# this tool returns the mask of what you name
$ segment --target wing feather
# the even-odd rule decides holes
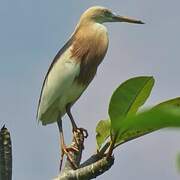
[[[44,80],[40,95],[38,106],[37,117],[37,119],[40,119],[42,114],[50,107],[57,98],[57,97],[61,95],[68,85],[72,82],[79,70],[78,71],[79,68],[77,64],[71,59],[69,59],[70,55],[70,48],[72,44],[73,36],[57,54],[49,68]]]

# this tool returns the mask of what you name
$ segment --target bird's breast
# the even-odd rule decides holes
[[[107,30],[106,30],[105,26],[104,26],[100,24],[93,24],[92,26],[84,28],[85,29],[80,31],[75,35],[75,39],[73,45],[72,52],[72,56],[80,62],[80,73],[77,79],[78,82],[84,84],[89,84],[96,74],[97,68],[102,61],[107,51],[109,41],[108,38]]]

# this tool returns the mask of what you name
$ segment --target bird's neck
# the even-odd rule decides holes
[[[72,56],[76,59],[81,63],[80,82],[88,84],[93,78],[96,72],[98,65],[100,64],[104,57],[107,51],[108,45],[108,36],[106,27],[101,24],[97,23],[91,23],[93,24],[88,24],[79,26],[75,31],[72,51]]]
[[[78,47],[84,50],[86,49],[84,48],[88,48],[89,51],[96,51],[97,53],[98,47],[103,50],[103,46],[105,49],[107,45],[108,47],[108,42],[109,42],[107,29],[103,24],[92,22],[91,21],[85,23],[81,22],[78,24],[76,28],[73,36],[75,41],[73,41],[81,46]],[[78,43],[82,43],[80,44]],[[84,45],[86,46],[83,46]]]
[[[101,61],[106,53],[108,46],[109,42],[107,30],[105,26],[101,24],[97,23],[90,23],[90,22],[87,24],[80,24],[77,28],[73,36],[74,36],[73,47],[73,52],[78,58],[82,60],[82,57],[86,56],[88,54],[89,57],[90,55],[91,63],[101,64],[100,63]],[[99,57],[101,58],[96,58]]]
[[[83,35],[88,35],[87,33],[91,33],[89,35],[91,35],[93,33],[100,35],[105,34],[107,34],[107,29],[103,24],[95,22],[96,21],[88,21],[88,22],[81,20],[77,25],[75,29],[74,34],[81,34],[81,36],[83,32],[85,34]]]

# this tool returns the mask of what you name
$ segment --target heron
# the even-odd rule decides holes
[[[78,130],[87,132],[84,129],[78,128],[72,115],[71,110],[72,106],[79,98],[86,89],[95,76],[98,68],[105,56],[108,48],[109,41],[107,28],[104,25],[104,23],[109,22],[123,22],[139,24],[144,24],[142,21],[127,17],[123,16],[117,15],[107,8],[99,6],[93,6],[88,9],[81,15],[80,19],[67,43],[62,47],[55,57],[46,75],[43,83],[38,105],[37,118],[44,125],[56,122],[59,129],[61,149],[62,159],[64,154],[71,160],[69,153],[70,149],[66,146],[63,133],[62,122],[62,117],[67,113],[71,122],[72,126],[72,132],[74,133],[78,131]],[[72,149],[76,151],[76,148]]]

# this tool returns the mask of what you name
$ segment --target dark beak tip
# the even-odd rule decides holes
[[[146,23],[142,21],[138,22],[141,24],[145,24]]]

